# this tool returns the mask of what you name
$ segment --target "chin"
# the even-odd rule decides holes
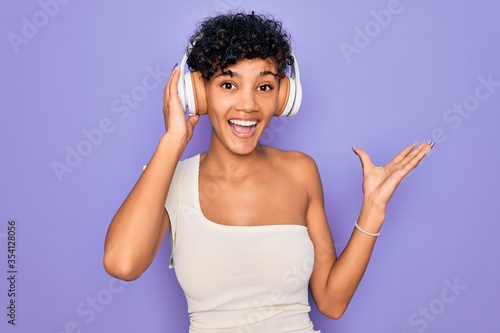
[[[254,152],[258,147],[258,141],[256,141],[256,142],[244,144],[242,146],[241,144],[237,145],[232,145],[232,147],[229,147],[229,150],[235,154],[242,155],[248,155]]]

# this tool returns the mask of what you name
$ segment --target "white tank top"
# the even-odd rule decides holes
[[[200,207],[198,185],[200,155],[196,156],[178,163],[165,205],[171,219],[171,238],[172,246],[171,267],[175,266],[176,276],[186,296],[190,318],[190,333],[255,333],[259,332],[280,333],[315,333],[309,316],[308,285],[314,260],[313,246],[305,226],[295,225],[233,226],[218,224],[207,219],[203,214]],[[217,185],[213,183],[215,192]]]

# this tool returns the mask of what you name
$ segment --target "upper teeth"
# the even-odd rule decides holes
[[[236,125],[243,126],[253,126],[257,124],[257,121],[253,120],[253,121],[246,120],[242,120],[232,119],[228,121]]]

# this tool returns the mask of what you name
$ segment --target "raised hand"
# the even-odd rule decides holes
[[[391,162],[386,165],[381,167],[377,167],[373,165],[369,156],[366,152],[358,148],[353,148],[353,150],[359,157],[362,165],[363,177],[363,183],[362,185],[365,202],[376,208],[384,210],[397,187],[404,177],[413,170],[433,147],[435,143],[430,142],[417,145],[413,144],[403,149]]]
[[[175,135],[186,144],[192,138],[194,127],[198,121],[199,116],[190,116],[187,120],[178,95],[178,90],[177,86],[180,75],[180,70],[178,66],[175,66],[167,83],[164,89],[164,102],[163,111],[165,123],[165,126],[167,133]]]

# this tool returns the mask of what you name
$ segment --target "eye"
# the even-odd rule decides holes
[[[261,91],[269,91],[275,88],[271,85],[267,84],[264,85],[262,85],[258,87],[258,90]]]
[[[223,89],[227,89],[230,90],[235,88],[233,87],[235,87],[233,83],[229,82],[223,82],[221,85],[221,86]]]

